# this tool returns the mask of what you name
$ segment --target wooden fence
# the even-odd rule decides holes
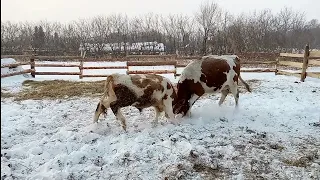
[[[307,76],[315,78],[320,78],[320,72],[307,72],[307,69],[309,65],[313,65],[317,67],[320,67],[320,59],[319,61],[320,55],[320,51],[309,51],[309,45],[306,45],[304,54],[298,54],[284,53],[280,53],[280,58],[277,59],[275,75],[287,75],[299,77],[301,82],[304,82]],[[288,72],[283,70],[279,70],[279,66],[287,66],[296,68],[301,69],[301,72]],[[283,59],[284,57],[299,58],[303,58],[303,63],[299,62],[285,61]]]
[[[30,65],[30,69],[24,70],[24,71],[1,75],[1,78],[6,77],[28,73],[31,73],[32,77],[34,77],[37,75],[78,75],[80,79],[87,77],[107,77],[109,74],[84,74],[84,70],[103,69],[107,70],[114,69],[121,69],[126,70],[126,74],[145,74],[149,73],[158,74],[174,74],[175,77],[181,75],[177,73],[177,68],[183,68],[188,64],[178,64],[179,60],[194,59],[198,59],[201,57],[186,57],[184,58],[171,55],[131,55],[127,57],[126,56],[127,60],[132,58],[137,59],[151,59],[156,58],[160,59],[162,58],[167,60],[155,61],[126,61],[126,66],[84,66],[84,62],[110,62],[110,59],[101,59],[83,58],[79,56],[28,56],[24,55],[24,57],[30,58],[30,62],[23,62],[4,65],[0,67],[3,68],[7,67],[11,68],[23,65]],[[46,72],[36,71],[36,67],[62,67],[60,68],[69,67],[75,67],[79,68],[79,72]],[[131,67],[136,67],[139,66],[171,66],[173,70],[140,70],[131,70]],[[35,63],[35,60],[61,60],[59,59],[68,60],[72,60],[72,62],[77,62],[80,64],[71,64]],[[241,72],[274,72],[277,70],[273,68],[271,69],[241,69]],[[272,65],[276,64],[276,61],[264,62],[257,62],[242,62],[242,64],[249,64],[256,65],[263,64]],[[17,56],[15,55],[11,56],[1,56],[1,58],[13,58]]]

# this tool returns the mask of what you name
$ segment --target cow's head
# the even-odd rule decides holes
[[[191,96],[189,92],[188,82],[187,81],[177,82],[177,95],[174,101],[175,102],[173,106],[173,110],[174,114],[180,114],[184,117],[190,108],[188,101],[189,100]]]
[[[188,111],[190,108],[188,101],[185,99],[180,99],[174,106],[173,108],[174,114],[182,114],[180,115],[185,116]]]

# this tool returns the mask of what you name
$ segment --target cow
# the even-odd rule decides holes
[[[220,107],[230,91],[233,95],[235,100],[235,105],[237,109],[238,105],[239,94],[238,87],[238,78],[244,84],[246,89],[251,92],[249,85],[241,78],[240,73],[240,58],[236,55],[224,55],[220,56],[214,55],[203,56],[203,57],[188,64],[182,72],[179,80],[177,86],[177,97],[176,102],[174,106],[174,114],[182,114],[182,117],[188,114],[189,118],[192,114],[190,113],[192,105],[203,95],[207,93],[217,93],[221,91],[222,95],[219,102]]]
[[[114,73],[107,77],[105,85],[104,93],[97,106],[94,116],[94,122],[97,122],[101,113],[107,114],[107,109],[110,107],[114,115],[116,115],[117,120],[120,120],[122,128],[126,131],[126,126],[125,117],[122,115],[121,110],[122,107],[132,106],[137,108],[141,114],[142,109],[154,106],[156,113],[155,118],[152,125],[156,126],[160,112],[164,111],[167,118],[174,118],[173,107],[176,96],[176,92],[171,82],[166,78],[162,76],[154,74],[136,75],[130,75]]]

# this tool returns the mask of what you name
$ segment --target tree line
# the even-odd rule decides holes
[[[91,47],[91,52],[95,55],[102,56],[107,54],[104,50],[107,43],[112,44],[117,44],[124,47],[119,49],[111,48],[110,54],[126,54],[131,52],[126,45],[139,42],[153,42],[164,43],[166,54],[178,53],[184,55],[222,54],[248,52],[276,52],[294,49],[302,49],[306,43],[309,43],[311,48],[316,48],[320,49],[320,24],[318,19],[314,19],[307,21],[304,13],[298,12],[286,7],[277,13],[273,13],[271,10],[267,9],[250,13],[245,13],[235,16],[220,8],[217,3],[209,2],[201,4],[197,12],[192,15],[172,14],[167,16],[163,16],[159,14],[149,13],[142,16],[130,17],[124,14],[115,14],[107,16],[97,16],[92,18],[82,19],[66,23],[42,21],[34,23],[30,22],[22,22],[14,23],[9,21],[1,22],[1,54],[21,54],[26,51],[38,53],[43,52],[47,54],[53,53],[56,55],[78,55],[80,45]],[[149,53],[155,53],[153,48]]]

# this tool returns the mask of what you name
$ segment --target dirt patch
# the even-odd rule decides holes
[[[245,82],[249,85],[251,90],[253,90],[257,87],[262,83],[262,81],[257,79],[252,79],[248,80],[245,80]],[[247,92],[247,90],[246,90],[244,85],[239,79],[239,84],[238,86],[240,93]]]
[[[315,160],[319,159],[319,157],[317,153],[317,151],[313,151],[309,152],[305,152],[302,156],[298,157],[297,158],[293,157],[286,159],[283,160],[284,163],[289,166],[302,167],[306,167],[311,165]]]
[[[15,100],[23,100],[32,99],[36,100],[45,99],[57,99],[66,98],[85,95],[88,96],[97,96],[103,94],[104,83],[105,81],[84,82],[80,82],[60,80],[37,81],[27,80],[22,83],[24,87],[22,91],[16,94]]]

